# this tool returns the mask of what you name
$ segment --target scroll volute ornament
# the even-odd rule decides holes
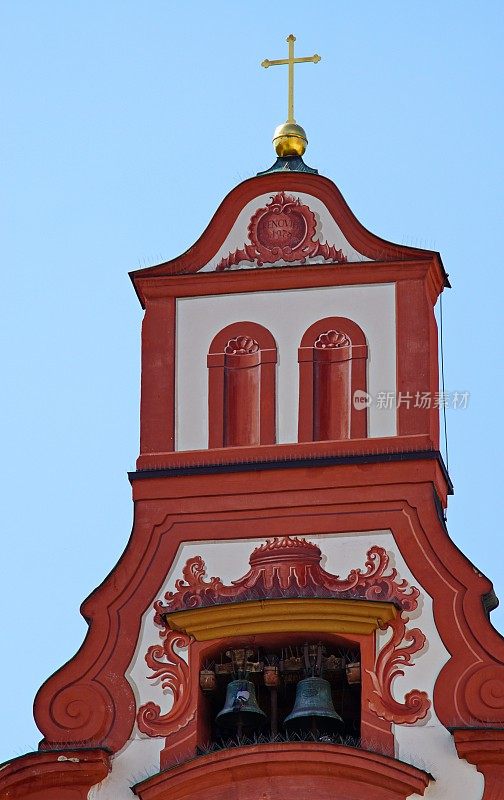
[[[82,679],[63,687],[57,692],[51,695],[49,701],[45,697],[49,685],[47,681],[39,691],[34,705],[36,721],[46,735],[40,746],[41,750],[49,749],[55,743],[64,743],[68,746],[81,746],[98,747],[109,740],[113,727],[117,701],[107,687],[101,682],[91,679]],[[125,720],[129,719],[134,720],[135,700],[129,684],[125,681],[123,688],[121,711]],[[44,719],[39,721],[40,707],[43,700],[48,703],[51,727],[46,724]]]
[[[170,692],[173,698],[173,703],[171,709],[163,715],[159,706],[153,702],[149,702],[139,708],[137,716],[137,724],[141,732],[153,737],[170,735],[185,727],[195,717],[195,709],[190,690],[190,667],[177,650],[189,647],[193,638],[183,633],[173,631],[164,623],[160,632],[162,643],[149,647],[145,657],[147,665],[153,670],[149,677],[152,680],[160,680],[163,690]]]
[[[468,678],[466,686],[466,703],[473,720],[491,725],[501,725],[504,717],[504,666],[500,664],[493,664],[482,667],[477,667]]]
[[[406,623],[408,618],[403,615],[389,622],[383,629],[392,628],[392,636],[390,640],[379,652],[374,670],[367,670],[373,684],[373,694],[369,702],[369,708],[378,716],[388,721],[398,724],[412,724],[424,718],[427,714],[431,706],[431,702],[426,692],[414,689],[406,694],[403,702],[396,701],[391,690],[395,678],[404,675],[404,667],[412,667],[412,656],[422,650],[427,638],[419,628],[406,629]]]

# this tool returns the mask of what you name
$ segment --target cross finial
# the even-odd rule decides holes
[[[288,115],[287,122],[295,123],[294,114],[294,65],[298,63],[309,63],[307,62],[317,63],[321,60],[321,56],[317,54],[309,57],[294,58],[294,44],[296,37],[291,33],[286,40],[288,44],[288,59],[271,60],[266,59],[260,64],[265,68],[277,65],[288,65]]]
[[[273,139],[278,155],[282,156],[289,155],[302,155],[307,143],[305,131],[295,122],[294,113],[294,65],[300,63],[317,63],[321,60],[321,56],[317,54],[309,57],[294,58],[294,44],[296,37],[291,33],[286,40],[288,44],[288,58],[273,60],[266,59],[260,63],[263,68],[279,65],[288,65],[288,116],[285,124],[277,128]]]

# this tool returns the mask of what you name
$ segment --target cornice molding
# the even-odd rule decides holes
[[[339,745],[299,742],[233,748],[198,758],[154,776],[132,787],[134,793],[142,800],[180,800],[189,796],[194,800],[203,800],[208,797],[223,796],[236,797],[233,787],[239,787],[242,780],[246,782],[252,796],[259,796],[254,791],[254,784],[267,778],[273,796],[280,800],[289,800],[293,795],[317,784],[317,797],[323,800],[339,795],[350,796],[355,800],[369,800],[370,795],[380,800],[403,800],[412,794],[423,795],[432,778],[429,774],[403,762],[368,751],[349,748]]]
[[[502,800],[504,793],[504,729],[479,728],[467,729],[452,729],[455,745],[459,756],[475,766],[478,771],[484,776],[485,786],[482,800]]]
[[[301,633],[306,632],[339,634],[368,634],[395,618],[398,612],[393,603],[356,600],[311,599],[264,600],[257,602],[232,603],[167,614],[166,619],[172,629],[190,634],[197,642],[236,636],[275,633]]]
[[[330,286],[390,283],[424,279],[432,304],[443,287],[435,260],[416,259],[402,261],[349,262],[345,264],[301,265],[255,269],[244,269],[226,272],[203,272],[161,275],[139,274],[133,281],[143,308],[149,302],[161,301],[173,297],[187,297],[258,291],[275,291]]]
[[[70,750],[55,750],[30,753],[0,766],[0,800],[9,800],[13,798],[48,797],[56,797],[60,800],[86,800],[90,788],[104,779],[110,771],[110,752],[104,749]]]

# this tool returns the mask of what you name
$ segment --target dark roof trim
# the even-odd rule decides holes
[[[179,466],[164,468],[132,471],[128,473],[130,481],[164,477],[174,477],[190,475],[217,474],[233,473],[245,471],[261,471],[275,469],[291,469],[312,467],[412,461],[417,460],[436,460],[442,471],[448,486],[448,493],[453,495],[453,486],[440,452],[436,450],[417,450],[391,453],[381,453],[361,454],[342,456],[320,456],[258,461]]]

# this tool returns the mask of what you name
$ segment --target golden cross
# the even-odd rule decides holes
[[[261,62],[261,66],[265,68],[277,65],[288,65],[288,117],[287,122],[295,123],[294,114],[294,64],[310,62],[317,63],[321,60],[321,56],[316,54],[310,57],[294,58],[294,44],[296,37],[291,33],[286,40],[288,44],[288,59],[272,60],[266,59]]]

